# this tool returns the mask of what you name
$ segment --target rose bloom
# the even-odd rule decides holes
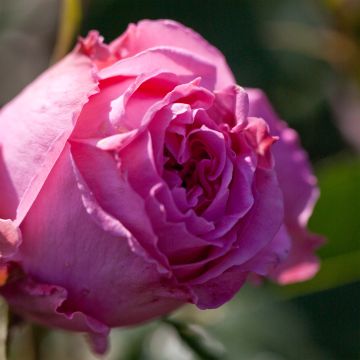
[[[318,269],[318,261],[313,252],[321,243],[321,238],[308,232],[306,225],[319,193],[306,154],[300,147],[297,134],[279,119],[261,90],[239,88],[222,54],[193,31],[173,21],[145,21],[129,25],[127,31],[108,46],[95,30],[79,41],[73,52],[43,74],[0,111],[0,214],[1,292],[13,310],[35,322],[90,333],[96,352],[105,352],[107,335],[111,327],[133,325],[167,313],[190,301],[202,309],[218,307],[232,298],[249,276],[265,276],[283,284],[305,280],[313,276]]]

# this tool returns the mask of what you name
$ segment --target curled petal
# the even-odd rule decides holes
[[[228,124],[232,129],[235,125],[246,124],[249,108],[249,102],[247,93],[244,89],[237,85],[232,85],[225,88],[214,92],[215,94],[215,99],[213,107],[209,111],[212,118],[220,124]]]
[[[30,320],[46,325],[58,326],[67,329],[75,331],[86,332],[90,334],[92,340],[93,348],[97,353],[102,354],[107,350],[107,338],[110,331],[109,327],[100,321],[74,308],[67,306],[68,296],[68,291],[64,288],[60,286],[38,282],[29,277],[23,277],[10,282],[1,288],[1,294],[6,297],[12,308],[19,314],[24,316]]]
[[[188,82],[200,77],[202,86],[209,89],[213,89],[216,76],[216,69],[207,59],[203,59],[194,54],[181,49],[169,47],[158,47],[145,50],[137,54],[130,58],[126,58],[117,62],[110,66],[103,69],[99,74],[101,79],[108,79],[112,77],[123,76],[130,76],[135,77],[142,74],[160,70],[176,74],[183,82]]]
[[[86,38],[80,38],[77,45],[77,50],[87,56],[95,63],[98,68],[101,68],[108,65],[112,62],[116,61],[116,59],[112,54],[108,46],[103,42],[104,38],[100,36],[99,31],[93,30],[89,32]]]

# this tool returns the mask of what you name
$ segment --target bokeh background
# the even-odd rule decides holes
[[[168,18],[177,20],[195,29],[224,53],[241,86],[264,88],[281,117],[299,132],[304,146],[308,152],[319,180],[321,197],[310,223],[311,230],[324,234],[329,240],[319,252],[322,262],[321,271],[312,281],[282,288],[266,282],[261,286],[247,286],[227,306],[211,311],[199,311],[189,305],[172,316],[170,320],[154,322],[135,329],[115,330],[112,336],[112,350],[105,358],[109,360],[136,360],[249,359],[253,360],[308,359],[360,359],[360,59],[360,0],[183,0],[179,1],[163,0],[86,0],[82,1],[64,0],[0,0],[0,107],[7,102],[49,65],[65,54],[78,34],[85,35],[91,29],[98,29],[108,42],[124,31],[128,23],[145,18]],[[81,336],[38,328],[25,324],[18,319],[11,317],[10,340],[8,344],[9,360],[81,360],[94,359]]]

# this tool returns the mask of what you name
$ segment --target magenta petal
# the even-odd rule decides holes
[[[238,238],[237,245],[243,252],[242,256],[246,255],[248,257],[254,256],[257,252],[269,243],[274,237],[278,231],[281,225],[283,217],[283,201],[280,189],[274,172],[270,170],[264,170],[258,169],[255,175],[254,198],[254,205],[243,220],[237,234]],[[258,241],[253,241],[254,238]]]
[[[274,172],[267,170],[258,170],[256,174],[256,180],[254,198],[254,204],[251,209],[246,215],[232,231],[236,234],[237,239],[230,241],[233,245],[224,256],[207,265],[207,271],[200,276],[195,280],[190,283],[195,284],[202,284],[209,280],[217,277],[233,266],[241,266],[257,256],[272,240],[280,229],[283,217],[283,205],[281,193]],[[248,267],[240,267],[240,271],[249,271]],[[225,236],[231,237],[231,232]]]
[[[286,123],[280,120],[272,108],[266,96],[262,91],[255,89],[247,89],[250,101],[250,115],[262,117],[269,125],[272,134],[279,136],[279,141],[273,145],[273,152],[275,160],[275,168],[284,199],[284,221],[288,232],[292,238],[292,246],[289,257],[279,268],[274,271],[273,277],[282,283],[289,283],[307,279],[315,274],[319,266],[318,261],[314,253],[315,249],[319,247],[324,241],[322,237],[311,234],[306,230],[308,219],[311,214],[319,194],[319,191],[316,185],[316,179],[312,171],[306,152],[302,149],[296,132],[287,127]]]
[[[288,256],[291,248],[291,239],[284,225],[282,225],[280,229],[271,242],[264,247],[256,256],[243,265],[243,268],[247,269],[252,272],[261,275],[265,276],[274,271],[274,269],[278,269],[279,265],[284,262]]]
[[[57,326],[71,330],[84,332],[88,332],[94,340],[97,339],[94,349],[96,352],[101,354],[105,352],[107,348],[107,338],[110,331],[109,327],[100,321],[76,309],[68,309],[64,310],[68,299],[68,291],[63,287],[34,281],[32,278],[27,277],[10,282],[1,288],[1,293],[7,300],[15,311],[29,319],[45,325],[51,324],[53,326]]]
[[[247,277],[248,273],[244,271],[239,267],[232,267],[217,277],[204,283],[205,284],[191,286],[191,288],[197,298],[196,305],[201,309],[209,309],[216,308],[220,306],[231,299],[240,289],[243,285]]]
[[[299,229],[295,232],[291,232],[293,244],[288,258],[276,268],[275,268],[271,274],[272,278],[281,284],[288,284],[307,280],[315,275],[318,271],[320,266],[319,261],[316,255],[314,255],[316,249],[324,243],[324,237],[309,232],[305,229]]]
[[[225,58],[218,49],[211,45],[203,38],[191,29],[171,20],[144,20],[136,24],[131,24],[123,35],[111,43],[110,47],[114,53],[118,55],[120,58],[132,56],[137,53],[150,48],[156,48],[164,46],[169,46],[184,49],[208,61],[216,66],[217,74],[215,88],[219,89],[235,83],[234,77],[226,62]]]
[[[209,243],[201,238],[193,234],[187,229],[184,215],[179,212],[176,212],[176,208],[172,202],[171,195],[165,185],[160,185],[153,188],[149,196],[146,200],[146,208],[153,225],[154,231],[159,235],[159,248],[169,257],[174,258],[180,251],[196,248],[206,247]],[[171,216],[180,216],[180,219],[171,220]]]
[[[189,295],[185,290],[177,288],[170,279],[160,274],[155,264],[147,261],[132,250],[125,233],[104,230],[83,205],[71,162],[69,149],[66,147],[21,226],[23,236],[23,240],[14,260],[20,263],[25,273],[43,283],[55,284],[67,290],[67,306],[95,318],[108,326],[124,326],[141,322],[174,309],[188,299]],[[57,209],[67,209],[61,212]],[[155,253],[151,258],[157,258]],[[43,221],[45,216],[48,221]],[[99,193],[94,191],[95,196]]]
[[[119,170],[116,162],[111,154],[89,145],[73,142],[71,146],[71,150],[75,165],[97,202],[105,212],[114,217],[128,229],[150,256],[163,267],[167,268],[166,259],[157,248],[158,239],[153,230],[145,208],[145,202],[124,177]],[[141,220],[141,228],[139,225],[139,217]],[[102,180],[106,178],[106,183]]]
[[[279,182],[284,196],[285,210],[285,220],[288,226],[297,225],[305,226],[311,213],[318,196],[319,192],[316,186],[316,179],[312,171],[306,152],[302,149],[296,132],[292,129],[288,128],[285,122],[281,121],[274,111],[266,96],[261,90],[255,89],[247,89],[250,101],[250,106],[249,115],[263,118],[269,125],[271,134],[279,136],[279,140],[273,145],[272,149],[275,159],[275,167]]]

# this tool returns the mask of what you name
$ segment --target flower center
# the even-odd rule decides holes
[[[211,157],[204,146],[204,145],[199,142],[195,141],[190,146],[188,158],[182,162],[176,159],[166,146],[164,149],[164,156],[166,160],[164,166],[164,170],[169,174],[174,181],[168,181],[170,188],[185,188],[187,200],[196,213],[201,214],[208,206],[215,194],[218,181],[211,181],[207,176],[211,166]]]

